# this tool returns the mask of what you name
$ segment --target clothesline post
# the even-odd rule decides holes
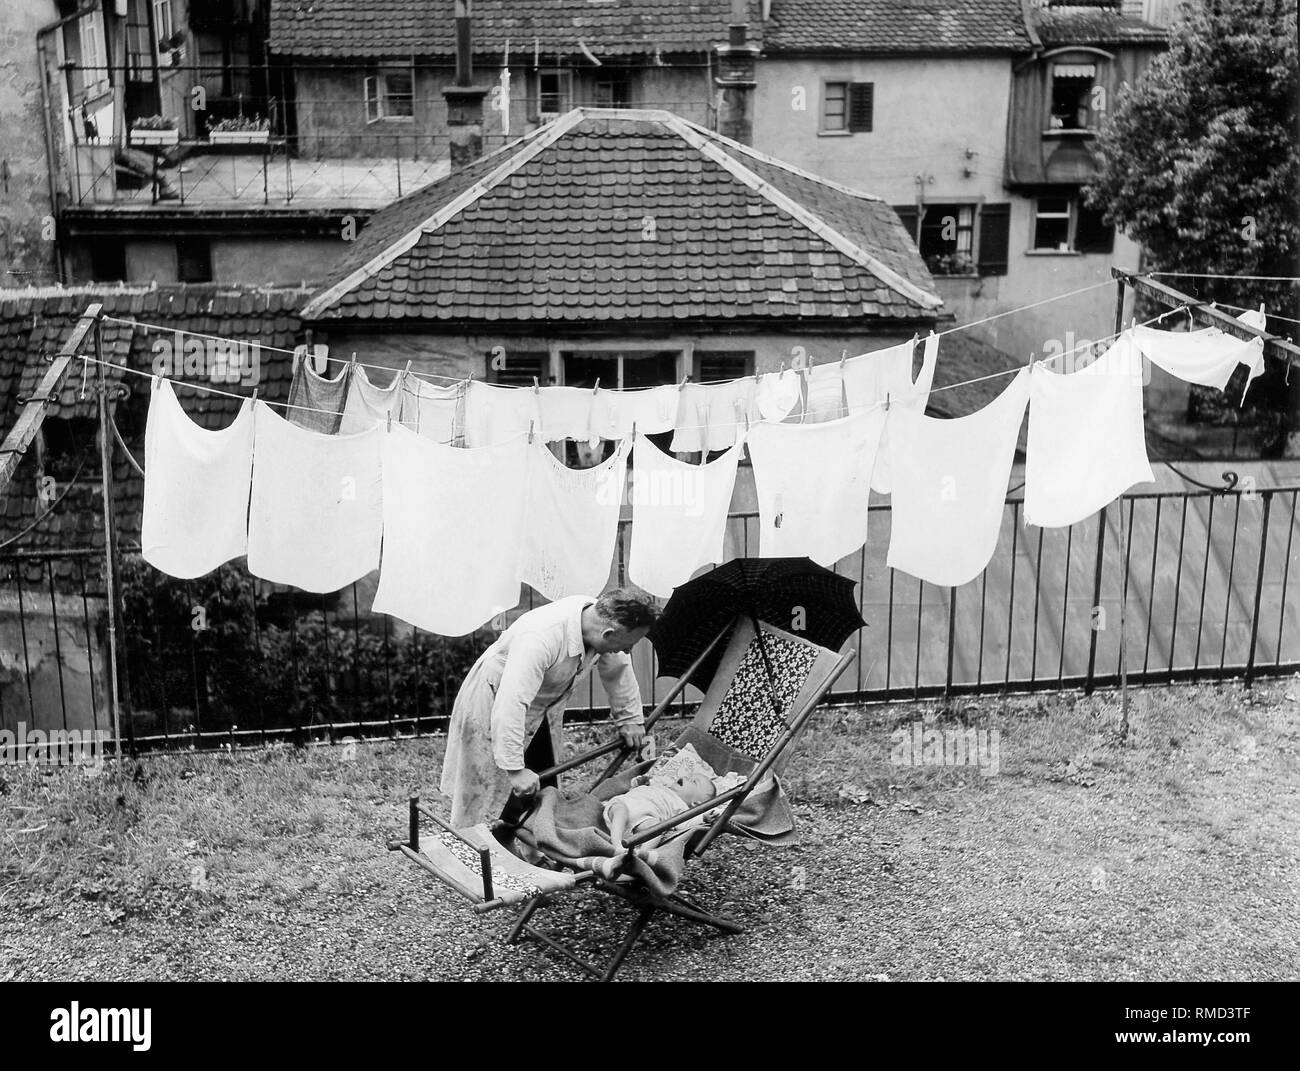
[[[1129,704],[1127,684],[1126,629],[1126,607],[1129,575],[1129,556],[1127,543],[1123,499],[1122,493],[1119,500],[1119,549],[1121,556],[1121,592],[1119,620],[1119,665],[1121,684],[1121,713],[1119,736],[1121,742],[1126,741],[1129,729]],[[1116,278],[1116,304],[1114,326],[1114,334],[1117,339],[1123,330],[1123,317],[1126,292],[1125,279]]]
[[[103,509],[105,589],[107,610],[109,658],[109,697],[116,756],[120,762],[123,753],[122,748],[117,650],[118,598],[117,569],[111,469],[112,445],[108,405],[108,384],[104,359],[102,317],[97,315],[94,326],[94,347],[97,366],[102,505]]]

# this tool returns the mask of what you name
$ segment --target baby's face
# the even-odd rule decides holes
[[[703,803],[712,798],[716,794],[712,780],[705,775],[697,773],[693,775],[680,777],[673,783],[673,788],[684,801],[693,806]]]

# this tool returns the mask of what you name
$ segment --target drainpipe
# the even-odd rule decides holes
[[[38,56],[44,138],[47,157],[47,177],[51,214],[56,223],[53,241],[53,252],[56,269],[56,277],[60,284],[66,281],[58,234],[59,201],[56,175],[57,167],[54,134],[51,122],[49,91],[47,82],[49,66],[45,40],[48,36],[98,9],[98,4],[91,4],[79,10],[39,29],[36,34],[36,48]]]

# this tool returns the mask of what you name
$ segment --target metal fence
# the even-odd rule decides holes
[[[833,702],[864,702],[1117,685],[1123,668],[1134,685],[1258,676],[1300,670],[1300,602],[1289,595],[1297,555],[1297,489],[1257,491],[1151,493],[1129,497],[1070,529],[1046,530],[1023,525],[1021,500],[1007,501],[998,551],[982,577],[957,589],[934,587],[885,566],[890,507],[871,508],[868,545],[836,567],[854,579],[867,627],[848,640],[861,656],[830,695]],[[373,576],[331,596],[310,595],[254,581],[238,563],[195,581],[173,581],[126,552],[121,565],[119,669],[123,745],[131,749],[253,747],[274,740],[335,741],[348,736],[418,735],[444,729],[461,678],[497,631],[485,629],[463,638],[436,637],[369,610]],[[0,727],[109,728],[105,592],[100,570],[101,550],[0,555]],[[728,518],[727,557],[757,553],[758,516],[749,512]],[[662,694],[649,643],[633,654],[646,702]],[[595,716],[608,706],[594,674],[570,706],[576,716]],[[611,581],[623,580],[631,532],[622,524]],[[681,701],[685,708],[699,697],[689,689]],[[535,605],[531,592],[515,613]]]

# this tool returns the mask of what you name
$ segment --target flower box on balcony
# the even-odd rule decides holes
[[[209,133],[209,139],[212,144],[266,144],[269,140],[270,132],[266,130],[214,130]]]
[[[132,128],[130,132],[130,143],[135,146],[168,146],[177,144],[179,140],[179,130],[173,129]]]

